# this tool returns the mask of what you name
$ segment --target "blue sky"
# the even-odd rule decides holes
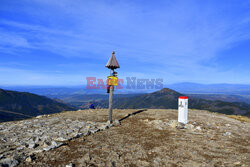
[[[228,0],[193,0],[167,1],[133,0],[129,1],[123,0],[110,1],[90,0],[35,0],[31,1],[21,0],[0,0],[0,85],[77,85],[84,84],[87,77],[106,78],[110,71],[104,67],[111,55],[112,51],[116,50],[116,56],[121,68],[117,70],[120,78],[130,77],[145,78],[163,78],[165,84],[180,82],[215,83],[233,83],[250,84],[250,1]]]

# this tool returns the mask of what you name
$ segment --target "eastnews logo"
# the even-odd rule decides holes
[[[122,79],[118,79],[116,89],[125,89],[123,88],[130,89],[162,89],[163,87],[163,80],[162,78],[152,79],[138,79],[135,77],[126,77],[126,80]],[[103,79],[98,79],[95,77],[86,77],[87,83],[86,89],[107,89],[108,85],[107,87],[108,80],[105,81],[105,84]],[[125,80],[126,82],[126,88],[125,85]]]

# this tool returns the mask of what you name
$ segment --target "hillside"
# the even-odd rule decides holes
[[[177,92],[171,89],[165,88],[162,89],[162,90],[151,93],[141,95],[133,97],[125,98],[120,98],[114,99],[114,100],[113,104],[114,108],[121,108],[119,109],[128,108],[134,109],[139,108],[148,108],[169,109],[177,109],[178,105],[178,98],[179,96],[183,96],[183,94]],[[189,99],[189,108],[199,109],[204,110],[208,110],[212,112],[217,112],[226,114],[230,114],[243,115],[250,116],[250,104],[245,103],[241,102],[226,102],[218,100],[208,100],[192,97],[190,98]],[[104,108],[108,108],[108,101],[106,100],[107,101],[102,101],[98,103],[98,105]]]
[[[79,108],[85,108],[86,110],[86,106],[88,109],[88,104],[90,101],[95,103],[97,101],[108,100],[109,96],[107,93],[105,94],[81,94],[67,95],[63,95],[59,97],[58,98],[69,104],[70,104]],[[114,94],[114,98],[118,98],[129,97],[138,96],[142,94]]]
[[[248,95],[235,95],[219,94],[185,94],[188,96],[194,98],[199,98],[209,100],[217,100],[229,102],[244,102],[250,104],[250,96]]]
[[[63,103],[55,101],[46,97],[33,94],[24,92],[11,91],[0,89],[0,122],[6,121],[10,121],[28,118],[44,114],[48,114],[60,112],[66,110],[73,110],[74,108]]]
[[[3,138],[0,141],[0,165],[27,166],[87,166],[142,166],[146,167],[155,166],[234,166],[249,166],[250,134],[248,133],[250,128],[249,118],[245,117],[243,122],[236,120],[225,115],[206,111],[189,109],[189,123],[185,125],[178,124],[177,119],[177,110],[169,109],[158,109],[138,110],[128,109],[124,110],[118,109],[113,111],[113,118],[121,121],[116,121],[113,125],[106,123],[108,116],[108,111],[104,109],[86,110],[67,112],[49,115],[31,119],[13,122],[0,123],[0,134]]]

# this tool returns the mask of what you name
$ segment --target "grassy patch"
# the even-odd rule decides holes
[[[246,122],[250,123],[250,118],[249,118],[245,116],[235,115],[232,115],[228,116],[228,117],[238,120],[242,122]]]

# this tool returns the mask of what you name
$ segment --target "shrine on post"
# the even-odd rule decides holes
[[[113,50],[112,55],[109,60],[105,67],[106,67],[110,69],[110,76],[107,77],[107,93],[109,93],[109,122],[112,123],[112,103],[114,88],[114,86],[117,86],[118,79],[117,74],[118,73],[114,71],[115,69],[120,68],[120,67],[117,60],[115,56],[115,52]]]

